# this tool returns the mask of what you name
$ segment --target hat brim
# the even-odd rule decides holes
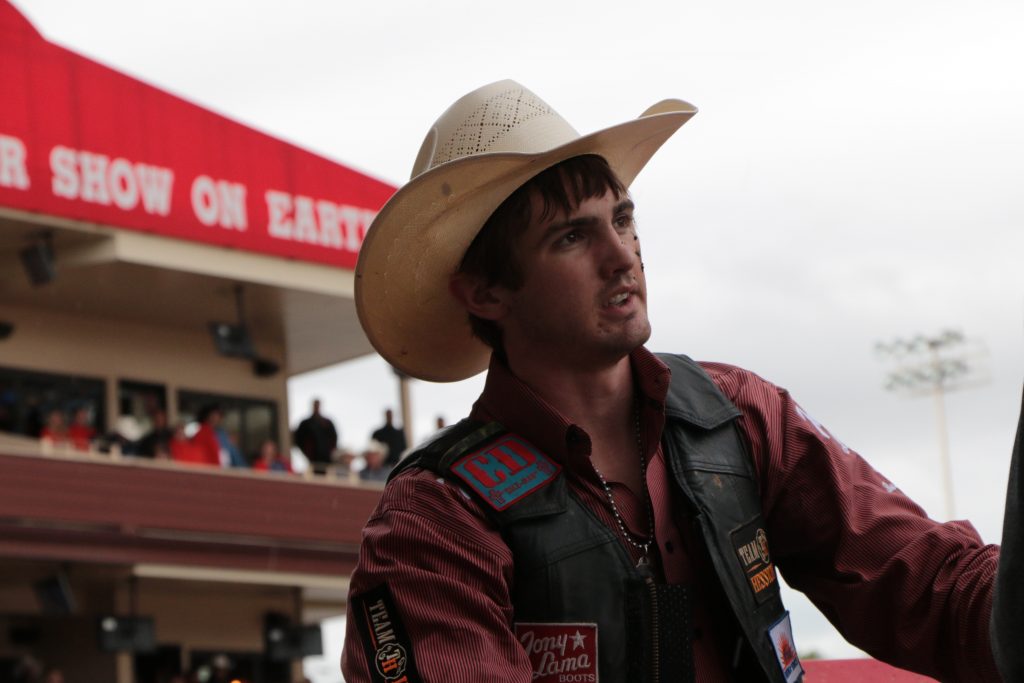
[[[465,308],[449,293],[448,284],[477,233],[498,206],[520,186],[549,167],[576,156],[591,154],[602,156],[627,187],[667,139],[697,112],[693,106],[679,100],[665,100],[648,109],[640,118],[581,137],[542,153],[491,153],[457,159],[420,174],[396,192],[374,219],[361,247],[355,275],[355,303],[361,324],[373,346],[393,367],[410,376],[434,382],[458,381],[472,376],[487,368],[491,350],[472,334]]]

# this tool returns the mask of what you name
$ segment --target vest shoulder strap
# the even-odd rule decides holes
[[[409,456],[391,473],[390,478],[411,467],[421,467],[458,483],[480,502],[491,519],[500,527],[519,520],[561,513],[566,509],[566,488],[561,466],[526,440],[509,432],[498,422],[483,423],[466,419],[440,432]]]

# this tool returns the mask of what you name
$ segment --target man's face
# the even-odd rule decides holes
[[[524,270],[524,285],[516,291],[504,290],[498,294],[505,303],[505,313],[499,320],[511,364],[519,354],[544,354],[564,365],[590,367],[616,363],[648,339],[651,331],[646,308],[646,285],[641,262],[632,201],[627,197],[617,198],[610,189],[602,196],[585,200],[568,215],[560,211],[542,219],[542,204],[538,197],[533,198],[531,223],[519,239],[517,251]]]

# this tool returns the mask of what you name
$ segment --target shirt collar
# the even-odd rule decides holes
[[[564,463],[568,461],[568,441],[571,434],[586,434],[518,378],[504,362],[492,355],[484,390],[472,409],[471,417],[478,420],[499,422],[509,431],[523,437],[549,456]],[[644,347],[639,347],[629,355],[640,397],[645,423],[650,424],[649,413],[653,408],[661,419],[657,420],[659,434],[663,411],[671,374],[667,366]]]

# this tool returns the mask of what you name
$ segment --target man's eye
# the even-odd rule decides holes
[[[616,228],[622,230],[628,229],[632,227],[634,223],[632,215],[624,214],[615,218],[615,222]]]
[[[563,235],[559,240],[559,244],[564,245],[568,245],[573,244],[579,241],[582,237],[581,231],[576,230],[571,230]]]

